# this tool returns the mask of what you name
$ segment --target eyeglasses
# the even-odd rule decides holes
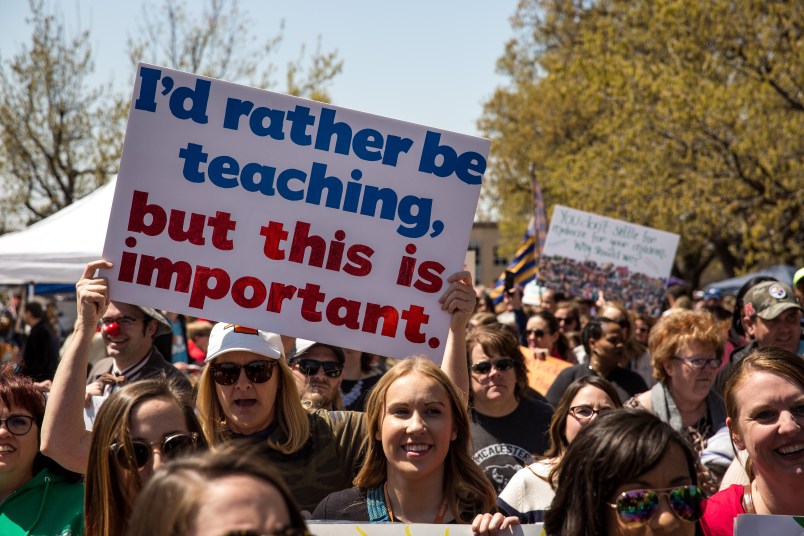
[[[99,321],[99,325],[102,327],[107,327],[111,325],[116,323],[120,326],[128,326],[132,325],[137,322],[145,319],[136,318],[124,315],[116,318],[101,318]]]
[[[621,522],[628,527],[635,527],[649,522],[659,509],[659,496],[666,496],[670,507],[673,512],[679,519],[690,522],[698,520],[702,515],[702,502],[704,498],[704,494],[700,487],[692,485],[688,485],[673,488],[655,489],[642,489],[627,491],[621,494],[614,503],[608,506],[615,508]]]
[[[13,414],[4,419],[0,419],[0,426],[5,425],[6,429],[13,435],[20,436],[27,434],[30,430],[33,423],[33,417],[27,415]]]
[[[578,321],[578,317],[572,316],[568,316],[570,317],[555,317],[559,324],[564,323],[573,323]]]
[[[171,435],[157,442],[131,441],[131,449],[126,448],[125,443],[115,443],[111,445],[110,450],[114,456],[117,463],[122,467],[133,470],[143,468],[151,459],[154,446],[158,445],[161,453],[167,459],[173,459],[183,454],[195,451],[198,433],[178,434]]]
[[[681,361],[696,369],[703,369],[707,367],[707,366],[712,369],[718,369],[721,364],[721,360],[717,358],[696,358],[698,357],[688,358],[675,356],[673,359]]]
[[[545,331],[541,329],[535,329],[531,330],[526,330],[526,335],[531,336],[538,338],[542,337],[545,335]]]
[[[342,374],[343,368],[338,362],[326,362],[310,359],[301,359],[293,362],[292,367],[296,370],[300,371],[304,376],[314,376],[318,374],[319,369],[323,368],[324,374],[330,378],[337,378]]]
[[[568,413],[574,417],[579,421],[584,422],[588,421],[602,413],[612,410],[614,408],[607,407],[603,407],[596,409],[588,405],[580,405],[569,408]]]
[[[642,326],[638,326],[636,327],[635,328],[635,332],[640,333],[646,333],[650,330],[648,329],[650,328]]]
[[[514,367],[515,363],[512,358],[502,358],[492,361],[484,361],[471,365],[471,370],[477,374],[489,374],[493,365],[499,372],[506,371]]]
[[[253,383],[265,383],[271,379],[273,371],[276,361],[260,360],[256,360],[245,365],[241,365],[234,363],[215,363],[211,365],[211,372],[214,382],[220,385],[231,385],[237,382],[240,375],[241,368],[244,369],[247,379]]]

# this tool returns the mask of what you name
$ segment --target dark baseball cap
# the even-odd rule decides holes
[[[796,302],[792,289],[788,285],[775,281],[767,281],[758,284],[748,290],[744,297],[744,310],[746,315],[750,317],[758,316],[764,320],[773,320],[786,311],[794,308],[804,313],[804,308]]]

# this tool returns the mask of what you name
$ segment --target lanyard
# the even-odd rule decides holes
[[[395,522],[395,519],[392,507],[387,488],[387,481],[383,487],[384,495],[387,508],[389,516],[391,522]],[[447,506],[448,506],[446,497],[445,496],[433,523],[436,524],[441,524],[442,521],[446,512]]]

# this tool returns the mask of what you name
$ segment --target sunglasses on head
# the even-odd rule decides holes
[[[324,374],[330,378],[337,378],[342,374],[343,368],[338,362],[324,362],[312,359],[300,359],[292,362],[292,367],[296,370],[300,371],[304,376],[313,376],[317,374],[319,369],[323,368]]]
[[[679,519],[689,522],[699,520],[703,513],[702,502],[705,496],[701,488],[694,485],[686,485],[672,488],[656,489],[640,489],[627,491],[621,494],[613,504],[608,505],[615,509],[621,522],[628,527],[636,527],[649,522],[657,512],[659,508],[659,498],[665,495],[672,511]]]
[[[231,385],[237,382],[240,375],[241,367],[245,372],[247,379],[253,383],[264,383],[271,379],[276,360],[257,360],[243,365],[225,362],[223,363],[215,363],[211,365],[211,372],[214,382],[220,385]]]
[[[484,361],[471,365],[471,370],[477,374],[486,374],[490,372],[493,365],[498,371],[506,371],[510,369],[514,366],[514,360],[510,358],[502,358],[492,361]]]
[[[121,467],[133,470],[143,468],[151,459],[154,445],[158,445],[160,451],[165,459],[173,459],[183,454],[194,452],[196,448],[197,433],[187,434],[180,433],[166,437],[159,442],[146,442],[132,439],[130,450],[122,443],[113,443],[110,448],[115,460]]]
[[[530,330],[526,330],[526,334],[529,336],[532,336],[537,338],[542,337],[545,335],[545,331],[541,329],[534,329]]]

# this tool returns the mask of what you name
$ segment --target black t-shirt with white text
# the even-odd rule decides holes
[[[553,412],[552,408],[547,404],[524,396],[515,410],[508,415],[501,417],[492,417],[480,414],[474,409],[471,414],[471,431],[474,443],[473,458],[482,468],[499,494],[516,472],[534,461],[534,456],[542,456],[549,446],[548,431]]]

